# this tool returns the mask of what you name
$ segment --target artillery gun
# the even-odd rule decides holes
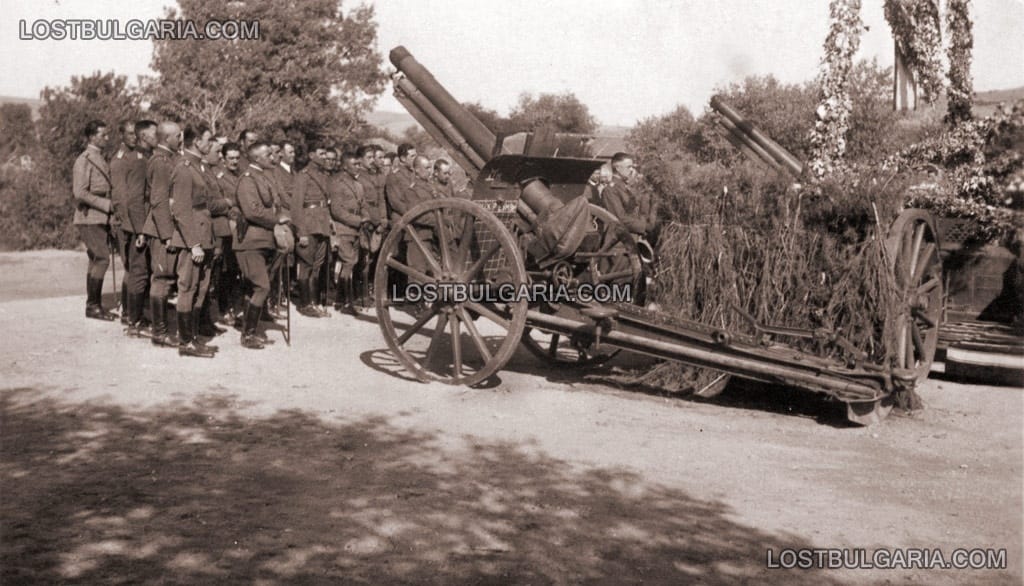
[[[784,342],[787,338],[825,338],[823,344],[844,344],[836,334],[750,323],[753,334],[727,330],[649,310],[623,300],[593,300],[579,294],[598,285],[635,283],[642,271],[635,242],[613,215],[581,198],[587,179],[603,162],[589,159],[538,157],[505,153],[498,138],[446,91],[403,46],[391,50],[396,98],[472,178],[472,198],[435,199],[413,207],[398,221],[382,245],[375,277],[375,302],[380,326],[390,350],[403,367],[419,380],[478,386],[506,365],[521,342],[535,354],[558,365],[585,365],[603,361],[620,350],[676,361],[766,383],[789,385],[825,394],[845,403],[849,420],[862,424],[877,422],[889,412],[898,393],[908,391],[927,376],[934,355],[942,307],[942,279],[936,230],[930,216],[919,210],[906,210],[891,227],[886,243],[888,260],[903,294],[895,362],[877,365],[857,356],[836,357],[835,353],[814,354]],[[403,279],[433,293],[414,312],[396,284]],[[405,259],[405,248],[418,250],[425,258],[426,271],[415,267]],[[523,292],[556,291],[556,297],[523,296]]]

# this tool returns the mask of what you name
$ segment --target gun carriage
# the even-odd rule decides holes
[[[935,225],[928,213],[906,209],[890,228],[886,242],[887,261],[902,292],[895,360],[888,364],[871,363],[850,347],[848,352],[813,352],[786,341],[815,340],[819,347],[843,348],[845,340],[835,332],[769,326],[750,319],[747,332],[731,331],[649,310],[625,300],[596,301],[579,297],[541,299],[492,293],[530,291],[537,285],[575,293],[598,284],[635,284],[644,277],[643,259],[633,238],[610,213],[582,198],[587,179],[604,161],[578,158],[539,157],[503,152],[501,141],[446,91],[403,46],[390,52],[396,96],[411,114],[472,178],[472,197],[437,199],[421,203],[406,212],[383,242],[375,275],[375,303],[386,344],[401,365],[419,380],[461,385],[479,385],[505,366],[520,343],[536,355],[557,365],[587,365],[602,362],[621,350],[676,361],[766,383],[789,385],[825,394],[846,404],[850,420],[867,425],[888,414],[898,393],[908,391],[927,376],[934,356],[942,312],[942,279]],[[792,168],[800,162],[772,156],[773,142],[743,129],[743,120],[730,120],[734,139],[759,156],[769,157],[773,167]],[[396,286],[407,282],[432,287],[436,294],[412,312]],[[426,269],[416,268],[406,258],[411,251],[423,255]],[[468,291],[487,292],[486,296],[464,294]]]

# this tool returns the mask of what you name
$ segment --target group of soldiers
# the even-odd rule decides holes
[[[274,321],[273,300],[292,293],[288,284],[294,267],[297,310],[308,317],[330,317],[328,291],[333,286],[334,310],[356,316],[357,293],[367,296],[377,251],[388,230],[408,209],[430,198],[460,196],[451,181],[451,164],[443,159],[432,161],[404,143],[393,154],[374,144],[344,150],[322,144],[309,152],[310,163],[300,171],[295,170],[296,148],[292,143],[268,144],[253,130],[242,131],[236,143],[215,137],[209,128],[145,120],[124,122],[118,127],[121,143],[109,160],[104,155],[111,131],[103,121],[90,121],[83,130],[88,144],[73,168],[73,192],[77,207],[73,220],[89,253],[86,317],[110,322],[118,318],[102,307],[103,284],[113,249],[122,257],[125,273],[121,289],[122,320],[127,337],[149,337],[156,347],[176,347],[183,356],[213,357],[217,349],[206,340],[224,331],[214,321],[239,328],[244,348],[261,349],[270,341],[258,328],[260,319]],[[168,322],[169,297],[176,294],[177,337],[171,334]],[[151,310],[148,324],[143,317],[146,306]]]

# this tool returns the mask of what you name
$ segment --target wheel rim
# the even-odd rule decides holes
[[[942,265],[939,252],[939,239],[932,216],[923,210],[904,210],[892,225],[886,244],[889,265],[893,275],[898,297],[899,309],[895,324],[895,368],[909,370],[917,381],[927,377],[934,358],[942,316],[943,285],[942,280]]]
[[[516,243],[508,229],[491,213],[471,201],[451,198],[432,200],[415,206],[396,224],[382,246],[375,276],[375,302],[379,323],[389,348],[402,365],[422,382],[437,381],[449,384],[472,385],[487,379],[505,365],[512,356],[525,328],[527,303],[525,298],[505,303],[486,303],[442,297],[410,316],[409,309],[392,299],[397,273],[419,284],[438,284],[458,283],[476,285],[507,283],[518,290],[527,283],[526,271]],[[403,240],[410,251],[417,250],[425,258],[425,270],[419,270],[400,255]],[[423,221],[433,222],[433,227],[425,227]]]

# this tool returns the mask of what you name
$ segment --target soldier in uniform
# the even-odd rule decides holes
[[[193,128],[188,126],[183,133],[184,154],[176,162],[170,177],[170,210],[174,226],[168,250],[176,253],[176,268],[178,293],[176,310],[179,342],[179,354],[184,356],[213,357],[216,348],[203,344],[197,337],[199,314],[208,290],[210,279],[210,267],[214,250],[213,223],[209,208],[210,198],[205,173],[204,153],[209,150],[213,134],[205,127]]]
[[[225,333],[224,329],[218,327],[213,318],[213,302],[219,300],[223,288],[229,287],[224,278],[226,263],[235,264],[230,246],[231,231],[230,222],[230,212],[235,206],[233,189],[229,196],[223,191],[220,179],[225,174],[223,170],[211,165],[210,161],[215,161],[218,167],[220,163],[222,146],[218,141],[196,140],[196,149],[203,153],[204,174],[209,194],[209,209],[212,221],[214,242],[213,257],[210,267],[210,282],[209,289],[200,311],[197,333],[202,336],[210,337]],[[231,315],[227,304],[218,304],[218,311],[223,315]]]
[[[299,295],[299,313],[311,317],[330,317],[329,313],[319,307],[321,274],[327,255],[332,227],[329,207],[331,179],[325,171],[325,156],[314,156],[311,163],[295,177],[293,221],[297,229],[298,243],[296,254],[298,260],[297,275],[297,283]]]
[[[392,173],[385,178],[385,195],[391,224],[394,225],[407,208],[403,204],[406,198],[406,191],[410,189],[413,183],[413,162],[417,156],[415,146],[404,142],[398,148],[398,163]]]
[[[73,220],[82,240],[86,244],[88,257],[86,317],[106,321],[113,321],[116,317],[102,308],[102,289],[104,277],[110,261],[110,220],[113,202],[110,198],[111,180],[109,167],[101,152],[108,140],[108,128],[102,121],[94,120],[87,123],[84,132],[88,145],[76,160],[73,169],[73,193],[77,205]]]
[[[339,298],[334,306],[341,312],[351,315],[358,315],[354,305],[353,271],[358,261],[359,252],[358,239],[362,226],[371,221],[366,206],[363,184],[358,181],[358,159],[355,153],[347,151],[342,155],[342,171],[336,174],[331,184],[330,199],[330,210],[334,225],[338,248],[337,253],[341,266],[336,290]]]
[[[601,195],[606,208],[636,237],[645,237],[650,228],[649,223],[651,214],[649,198],[638,192],[629,184],[633,173],[633,158],[622,152],[614,154],[611,165],[613,173],[612,181],[603,191]]]
[[[171,198],[171,176],[178,157],[177,150],[180,144],[181,129],[175,122],[161,122],[157,128],[157,144],[147,164],[147,186],[149,210],[143,230],[149,241],[151,275],[150,286],[150,304],[152,320],[152,343],[157,346],[174,347],[178,345],[168,332],[167,313],[167,299],[171,286],[176,280],[177,252],[169,249],[174,227],[170,206]]]
[[[129,122],[121,125],[126,141],[112,159],[110,164],[113,187],[114,210],[120,219],[122,234],[121,239],[121,251],[125,266],[125,274],[123,291],[125,299],[123,320],[127,326],[125,333],[132,338],[142,336],[142,322],[149,280],[149,262],[146,250],[146,238],[143,232],[148,206],[146,188],[148,160],[157,143],[156,123],[150,120],[143,120],[136,123]]]
[[[432,183],[436,197],[441,198],[453,198],[457,197],[468,198],[468,194],[465,188],[456,191],[452,178],[452,167],[450,162],[445,159],[439,159],[434,162],[433,168]]]
[[[287,223],[287,217],[280,214],[276,203],[279,196],[275,191],[277,187],[268,175],[273,166],[270,157],[270,149],[267,144],[258,142],[251,145],[247,154],[250,164],[243,172],[237,186],[237,196],[240,213],[239,228],[234,248],[242,275],[252,288],[252,294],[244,313],[241,338],[242,347],[253,349],[262,349],[265,342],[256,334],[261,312],[270,290],[270,277],[268,269],[276,254],[276,245],[273,230],[278,223]]]
[[[126,250],[129,244],[125,236],[126,222],[126,216],[125,201],[127,197],[125,182],[125,157],[133,153],[137,141],[134,121],[126,120],[120,123],[118,127],[121,143],[109,162],[111,186],[110,195],[112,206],[110,224],[112,240],[116,243],[116,249],[121,258],[126,274],[128,269],[129,258]],[[122,278],[120,294],[121,324],[127,326],[128,322],[127,278]]]
[[[226,218],[215,216],[214,221],[215,236],[219,236],[222,249],[222,269],[219,276],[215,293],[221,320],[226,326],[234,325],[240,308],[240,284],[241,274],[233,248],[235,236],[235,230],[240,214],[236,195],[238,182],[241,176],[240,162],[242,158],[242,149],[238,143],[229,142],[221,146],[222,168],[214,174],[221,195],[230,206]],[[220,236],[225,230],[226,223],[227,235]]]
[[[369,300],[372,294],[372,275],[375,268],[378,251],[388,225],[387,207],[384,192],[385,175],[381,174],[376,162],[374,145],[360,146],[356,153],[359,170],[358,179],[363,185],[367,214],[371,221],[362,226],[359,239],[360,251],[360,259],[354,275],[354,287],[360,299]]]
[[[412,161],[412,182],[401,192],[403,197],[388,200],[395,218],[399,218],[418,204],[436,198],[432,177],[433,168],[429,159],[421,155],[415,155]],[[427,261],[419,247],[413,243],[410,235],[406,234],[405,239],[406,256],[410,267],[427,273],[432,272]],[[413,224],[417,229],[417,233],[430,252],[434,254],[434,232],[435,222],[433,216],[417,218]]]

